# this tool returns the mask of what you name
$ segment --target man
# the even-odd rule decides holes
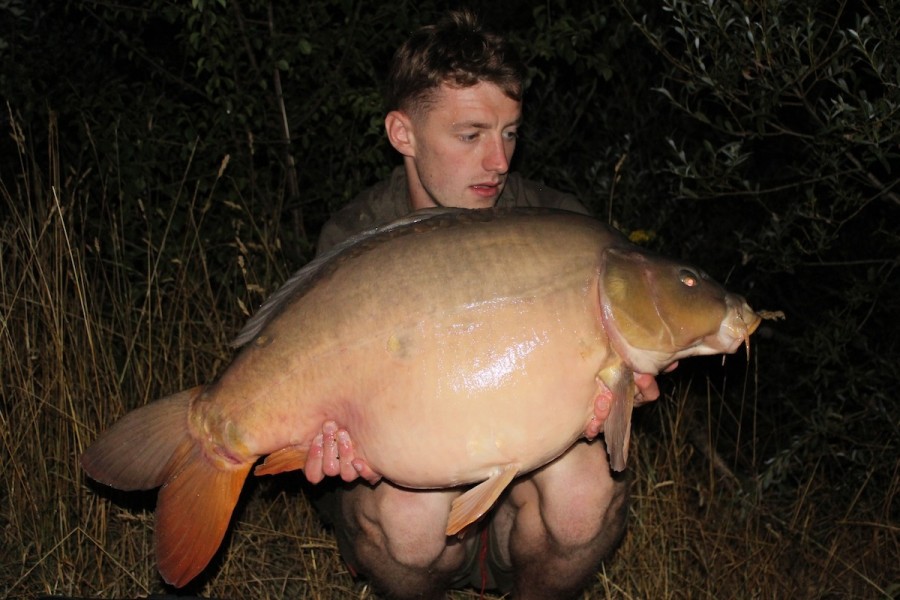
[[[329,490],[318,504],[333,522],[341,551],[352,571],[369,576],[377,589],[397,598],[438,598],[449,588],[468,586],[511,592],[515,598],[563,598],[573,596],[591,582],[602,559],[613,551],[624,532],[628,491],[626,479],[612,475],[602,441],[581,441],[554,462],[515,481],[496,506],[463,540],[443,535],[452,501],[462,490],[412,491],[382,480],[361,460],[356,459],[349,433],[330,421],[312,446],[305,472],[311,482],[339,474],[346,482],[361,477],[366,480]],[[364,192],[324,226],[318,246],[319,253],[359,232],[427,207],[549,206],[587,213],[574,197],[544,187],[508,172],[522,115],[523,69],[503,38],[485,31],[470,12],[452,12],[436,25],[418,30],[395,54],[389,76],[385,128],[390,143],[403,157],[403,166],[396,169],[390,179]],[[597,400],[593,427],[584,433],[589,440],[599,434],[609,410],[607,398]],[[659,392],[651,376],[638,377],[639,400],[654,400]]]

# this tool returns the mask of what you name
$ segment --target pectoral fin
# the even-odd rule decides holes
[[[271,475],[293,470],[301,470],[304,468],[309,448],[297,446],[289,446],[280,449],[268,455],[264,462],[255,468],[254,473],[256,476]]]
[[[635,389],[633,373],[624,364],[620,363],[603,370],[600,374],[600,378],[612,392],[612,399],[609,416],[604,426],[604,436],[610,458],[610,464],[613,470],[620,471],[625,469],[628,454]]]
[[[519,464],[510,464],[505,466],[498,472],[482,483],[469,490],[453,501],[446,531],[446,535],[455,535],[468,525],[476,521],[489,510],[502,492],[506,488],[519,472]]]

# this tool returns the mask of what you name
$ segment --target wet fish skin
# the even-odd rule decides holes
[[[104,434],[82,455],[83,468],[94,479],[122,490],[160,487],[156,532],[159,569],[168,583],[181,587],[202,570],[221,543],[246,475],[259,457],[269,455],[257,474],[301,468],[310,442],[325,420],[336,420],[352,432],[358,455],[392,482],[414,488],[439,488],[478,483],[454,503],[446,532],[452,535],[482,515],[514,477],[552,461],[581,437],[593,415],[594,398],[608,392],[614,400],[605,432],[613,469],[625,468],[633,394],[633,372],[657,373],[672,361],[694,355],[736,351],[760,321],[741,297],[730,294],[693,267],[647,253],[594,219],[561,211],[428,211],[344,244],[292,277],[258,312],[237,338],[242,349],[217,382],[178,393],[129,413]]]

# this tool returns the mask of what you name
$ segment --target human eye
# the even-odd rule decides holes
[[[471,133],[462,133],[457,136],[463,142],[474,142],[479,138],[479,134],[476,132]]]
[[[509,141],[513,141],[517,140],[518,136],[518,131],[516,130],[508,130],[503,132],[503,136],[505,140]]]

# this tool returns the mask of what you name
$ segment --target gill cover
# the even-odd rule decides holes
[[[705,353],[698,347],[717,333],[726,317],[728,306],[726,299],[727,292],[703,272],[691,266],[638,250],[612,247],[606,251],[600,282],[600,296],[606,329],[617,352],[634,371],[654,374],[678,358],[691,354]]]
[[[598,377],[610,390],[612,397],[609,416],[604,426],[604,430],[611,467],[618,472],[625,468],[628,454],[634,391],[633,372],[655,374],[673,362],[686,356],[726,351],[731,338],[720,334],[724,324],[728,323],[729,303],[727,292],[696,268],[635,249],[610,247],[605,251],[599,286],[602,320],[612,346],[622,362],[599,373]],[[745,326],[740,339],[745,339],[747,334]]]

